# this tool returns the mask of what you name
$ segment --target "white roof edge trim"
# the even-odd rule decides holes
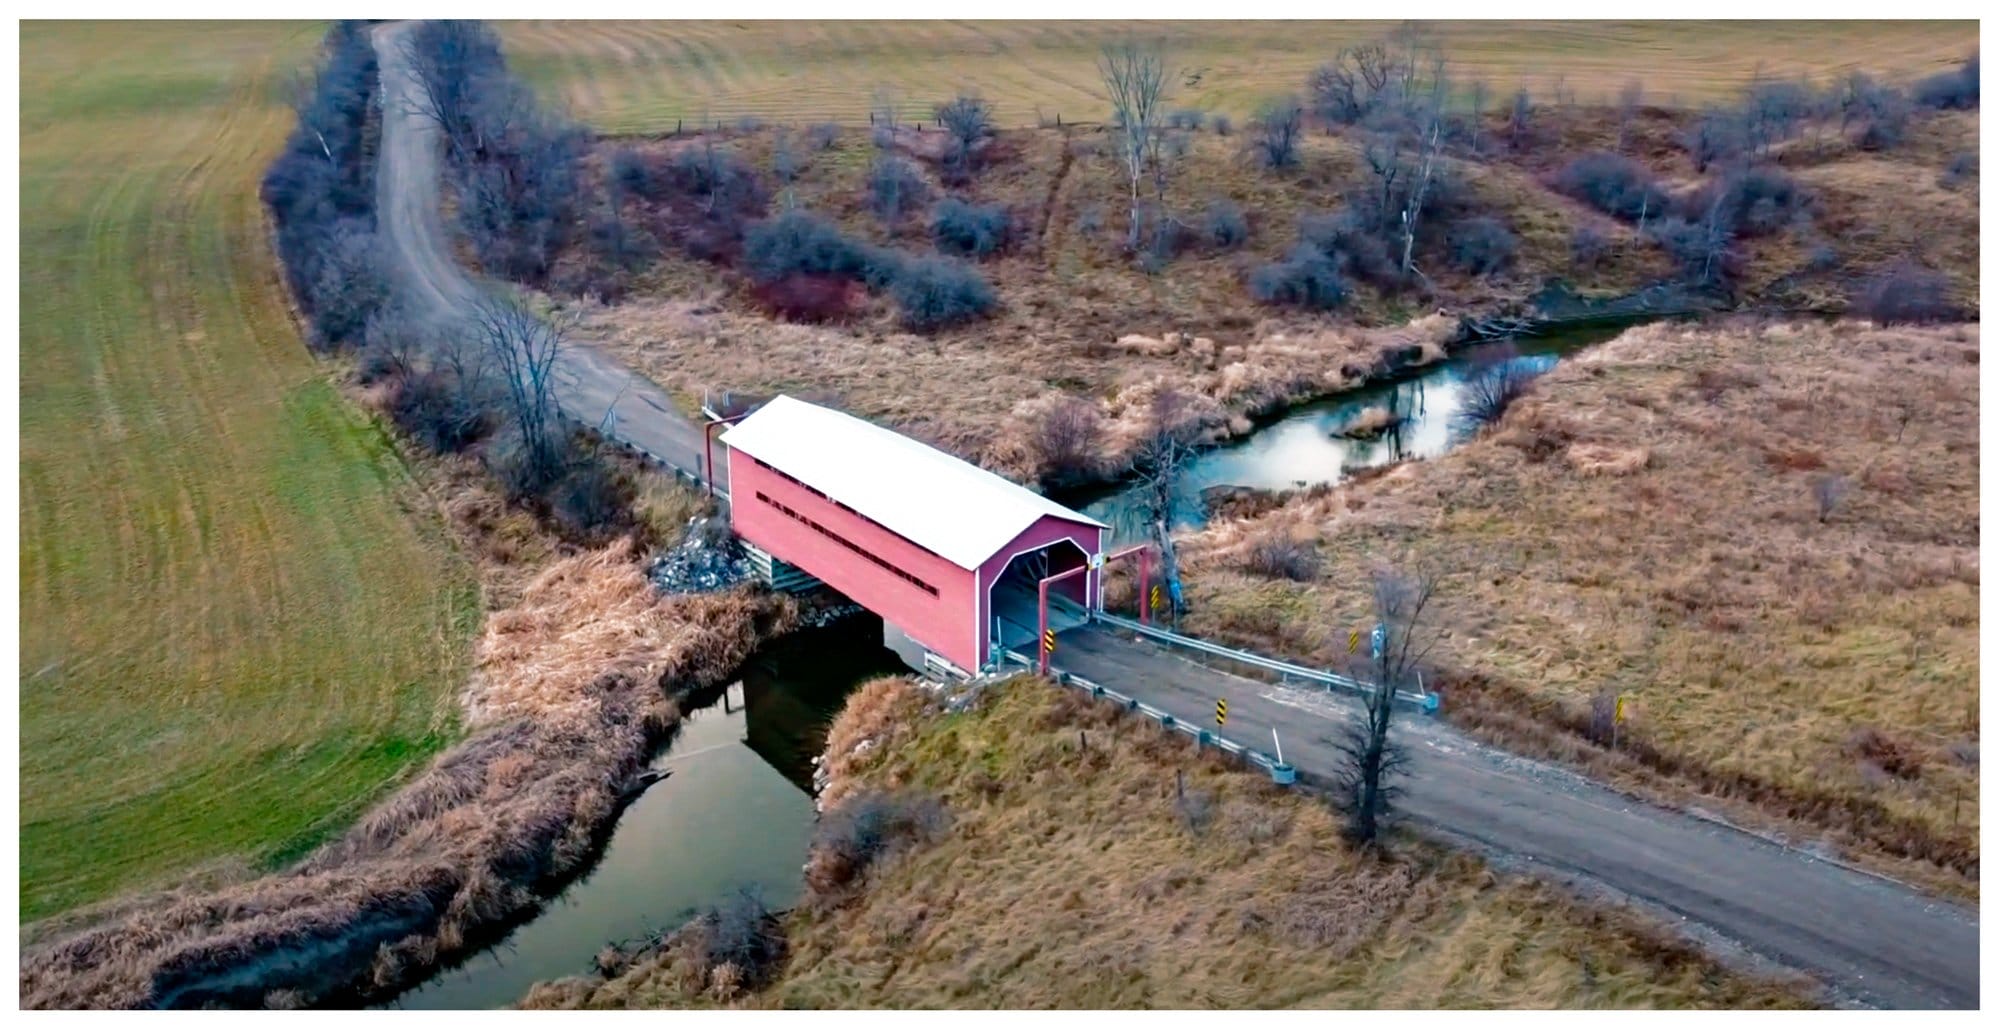
[[[823,493],[890,530],[962,568],[975,569],[1046,515],[1106,530],[1108,526],[982,468],[889,429],[839,411],[780,394],[719,436],[719,440]]]

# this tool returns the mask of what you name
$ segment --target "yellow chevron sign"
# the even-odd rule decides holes
[[[1222,726],[1226,723],[1228,708],[1226,700],[1218,699],[1216,703],[1216,713],[1215,720],[1218,726]]]

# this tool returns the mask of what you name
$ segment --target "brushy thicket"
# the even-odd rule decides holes
[[[1651,172],[1637,162],[1622,155],[1600,151],[1585,154],[1571,160],[1555,175],[1554,184],[1557,189],[1589,204],[1610,215],[1635,222],[1644,214],[1664,213],[1669,196],[1658,184]]]
[[[1369,216],[1353,206],[1343,206],[1332,212],[1309,213],[1300,218],[1297,231],[1299,243],[1314,249],[1331,261],[1339,273],[1388,291],[1401,285],[1402,277],[1387,241],[1378,231]]]
[[[312,343],[321,348],[361,342],[364,327],[386,300],[388,287],[381,268],[375,231],[375,158],[381,126],[374,101],[377,88],[377,59],[365,24],[341,21],[330,29],[321,45],[321,59],[309,84],[299,90],[295,102],[296,124],[284,147],[263,176],[260,192],[276,226],[276,245],[288,287],[310,323]]]
[[[1908,259],[1901,259],[1874,273],[1861,283],[1852,302],[1851,312],[1881,325],[1927,324],[1949,321],[1959,316],[1948,298],[1949,282],[1942,274]]]
[[[974,320],[990,312],[997,303],[997,297],[985,279],[964,264],[935,256],[919,256],[903,259],[889,291],[901,310],[904,323],[912,329],[931,330]]]
[[[1914,102],[1923,107],[1937,109],[1972,110],[1979,108],[1979,59],[1976,52],[1957,69],[1931,76],[1919,82],[1913,92]]]
[[[931,193],[928,182],[912,163],[895,155],[883,154],[870,166],[867,181],[870,208],[885,225],[895,226],[928,203]]]
[[[793,209],[751,227],[745,239],[744,264],[751,277],[760,284],[772,284],[793,276],[828,277],[861,283],[872,290],[887,291],[900,309],[905,326],[919,330],[931,330],[982,317],[995,307],[998,299],[985,279],[967,265],[933,255],[909,255],[846,236],[830,221],[804,209]]]
[[[1249,223],[1241,206],[1229,198],[1217,198],[1210,201],[1204,212],[1202,222],[1202,232],[1208,245],[1221,250],[1234,249],[1247,243],[1250,233]]]
[[[1308,243],[1300,242],[1295,244],[1284,259],[1258,267],[1252,272],[1249,285],[1252,296],[1262,303],[1296,306],[1312,310],[1333,310],[1345,305],[1351,296],[1351,290],[1335,263],[1322,251]]]
[[[446,20],[422,22],[408,36],[409,53],[419,84],[418,101],[424,113],[441,127],[456,191],[458,225],[483,271],[538,286],[546,284],[556,256],[570,243],[582,213],[581,159],[591,144],[588,130],[541,105],[530,89],[509,71],[497,34],[482,22]]]
[[[178,891],[137,899],[80,931],[23,952],[21,1002],[32,1008],[115,1008],[353,1004],[402,988],[538,905],[541,892],[582,870],[598,847],[602,831],[643,782],[650,752],[678,722],[677,698],[721,682],[782,619],[782,611],[740,594],[663,599],[653,590],[631,549],[623,545],[558,561],[527,586],[518,605],[491,618],[479,655],[481,673],[469,706],[468,737],[345,833],[290,870],[210,892]]]
[[[1010,240],[1011,224],[1010,213],[1004,204],[975,204],[956,197],[946,197],[934,207],[930,224],[931,236],[938,249],[943,252],[982,259],[997,253],[1006,247]]]
[[[1301,539],[1279,529],[1273,529],[1257,536],[1250,544],[1245,555],[1245,567],[1256,575],[1309,583],[1317,577],[1321,565],[1313,541]]]
[[[1502,271],[1510,265],[1518,248],[1518,243],[1513,233],[1496,218],[1482,216],[1460,222],[1451,227],[1449,235],[1450,258],[1453,265],[1473,275],[1486,276]]]
[[[870,867],[899,848],[931,838],[948,824],[944,808],[935,797],[915,792],[892,793],[872,790],[855,793],[821,815],[809,853],[806,882],[816,901],[829,904],[863,877]]]

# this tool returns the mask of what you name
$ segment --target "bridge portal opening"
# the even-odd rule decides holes
[[[1035,650],[1039,621],[1039,584],[1044,577],[1084,567],[1089,562],[1086,550],[1072,539],[1065,538],[1013,557],[988,589],[990,655],[997,655],[1006,648],[1032,654]],[[1083,610],[1088,608],[1095,573],[1073,576],[1050,586],[1049,626],[1058,632],[1084,622]]]

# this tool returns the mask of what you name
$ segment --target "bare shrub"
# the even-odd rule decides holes
[[[1201,110],[1192,108],[1181,108],[1170,112],[1166,118],[1166,126],[1172,129],[1191,132],[1198,131],[1203,127],[1205,116]]]
[[[816,150],[831,150],[838,142],[841,132],[840,126],[830,122],[822,122],[808,126],[803,134],[809,148]]]
[[[1818,521],[1825,524],[1845,501],[1852,491],[1852,482],[1846,476],[1833,473],[1823,473],[1814,476],[1810,481],[1809,486],[1815,505]]]
[[[1502,347],[1482,356],[1464,381],[1461,407],[1454,418],[1461,431],[1470,434],[1496,424],[1511,406],[1528,392],[1541,370],[1520,359],[1511,349]]]
[[[1873,726],[1857,729],[1846,740],[1846,751],[1856,759],[1869,764],[1898,779],[1913,780],[1921,774],[1924,763],[1922,753],[1914,747],[1891,737]]]
[[[1285,170],[1298,164],[1298,142],[1303,128],[1303,108],[1296,96],[1288,95],[1266,101],[1260,108],[1251,125],[1252,132],[1247,145],[1263,167],[1273,170]]]
[[[437,453],[458,453],[484,437],[492,430],[497,417],[494,410],[473,393],[472,386],[449,368],[427,367],[404,374],[388,402],[388,411],[393,422],[403,431],[428,449]]]
[[[1963,151],[1953,155],[1939,179],[1939,185],[1949,190],[1978,175],[1979,165],[1978,153],[1971,151]]]
[[[1099,464],[1098,451],[1103,433],[1103,421],[1099,406],[1084,398],[1065,394],[1039,414],[1030,426],[1030,444],[1040,461],[1045,477],[1059,481],[1085,479],[1094,474]]]
[[[1233,131],[1233,120],[1225,113],[1218,112],[1210,117],[1210,128],[1215,135],[1225,137],[1231,135]]]
[[[1258,575],[1307,583],[1317,577],[1320,565],[1318,553],[1311,540],[1300,540],[1284,530],[1272,530],[1264,533],[1252,541],[1246,555],[1245,565],[1248,570]]]
[[[1202,217],[1202,233],[1208,245],[1223,250],[1233,249],[1247,242],[1249,235],[1248,221],[1240,205],[1228,198],[1216,198],[1209,203]]]
[[[1663,211],[1669,198],[1649,171],[1637,162],[1622,155],[1601,151],[1583,155],[1571,160],[1556,174],[1554,184],[1557,189],[1618,218],[1636,221],[1644,214]]]
[[[975,146],[993,132],[991,109],[984,100],[974,95],[960,94],[951,100],[938,105],[934,112],[936,118],[953,140],[954,147],[947,159],[946,167],[961,176],[970,175],[974,169]]]
[[[880,221],[892,226],[899,224],[912,212],[918,210],[930,199],[930,187],[920,171],[906,159],[885,153],[871,165],[867,178],[870,207]]]
[[[889,289],[901,312],[903,324],[913,329],[929,330],[947,327],[984,316],[997,305],[997,297],[988,282],[977,272],[962,263],[934,256],[903,259]]]
[[[1720,204],[1718,217],[1734,235],[1749,237],[1768,235],[1787,227],[1807,208],[1810,199],[1803,187],[1788,175],[1776,169],[1762,166],[1735,171],[1724,177],[1719,186],[1696,193],[1687,208],[1697,218],[1713,205]]]
[[[794,275],[843,277],[876,283],[885,280],[889,273],[879,267],[885,263],[874,247],[846,236],[828,220],[803,209],[793,209],[753,226],[746,235],[743,262],[754,279],[769,283]]]
[[[632,526],[632,504],[635,492],[632,484],[595,453],[583,451],[573,460],[563,476],[549,491],[548,502],[551,514],[566,531],[566,538],[596,543]]]
[[[1473,275],[1484,276],[1503,270],[1512,263],[1518,244],[1514,234],[1496,218],[1480,216],[1457,223],[1451,229],[1449,235],[1450,260],[1453,265]]]
[[[1302,307],[1311,310],[1332,310],[1345,305],[1351,296],[1351,290],[1334,262],[1317,248],[1302,242],[1295,245],[1284,259],[1258,267],[1251,275],[1249,283],[1251,295],[1261,303]]]
[[[1332,262],[1335,270],[1343,276],[1360,280],[1385,290],[1399,286],[1402,281],[1399,267],[1382,236],[1373,231],[1368,217],[1354,207],[1342,207],[1330,213],[1311,213],[1301,217],[1298,226],[1298,243],[1311,247]]]
[[[934,207],[930,227],[931,235],[938,249],[945,252],[978,258],[988,257],[1004,249],[1009,244],[1011,225],[1010,213],[1004,204],[974,204],[956,197],[947,197]]]
[[[1854,72],[1844,80],[1838,90],[1842,127],[1858,122],[1861,128],[1854,141],[1864,150],[1889,150],[1901,145],[1906,135],[1912,111],[1911,101],[1901,90],[1877,82],[1865,73]]]
[[[1611,241],[1605,233],[1594,226],[1584,225],[1573,230],[1570,236],[1570,251],[1572,266],[1584,270],[1597,268],[1609,253]]]
[[[793,273],[772,281],[754,284],[752,291],[757,302],[775,316],[793,322],[822,324],[844,322],[853,315],[854,287],[849,280],[833,276]]]
[[[1913,89],[1913,99],[1918,106],[1934,109],[1971,110],[1979,108],[1979,57],[1975,52],[1958,68],[1922,79]]]
[[[1851,302],[1850,311],[1880,325],[1923,324],[1948,321],[1955,317],[1955,310],[1948,300],[1949,283],[1942,273],[1927,268],[1907,258],[1892,263],[1864,280]]]
[[[702,968],[712,988],[720,980],[727,988],[720,992],[725,998],[760,985],[779,967],[785,954],[786,944],[781,921],[769,908],[758,891],[746,888],[738,890],[726,901],[703,912],[690,926],[698,946]],[[727,974],[718,977],[716,972],[726,970]]]
[[[863,876],[869,868],[902,847],[927,840],[946,825],[945,811],[937,798],[913,793],[891,793],[869,790],[849,796],[845,801],[821,815],[812,843],[806,874],[807,888],[822,898],[831,898]]]

